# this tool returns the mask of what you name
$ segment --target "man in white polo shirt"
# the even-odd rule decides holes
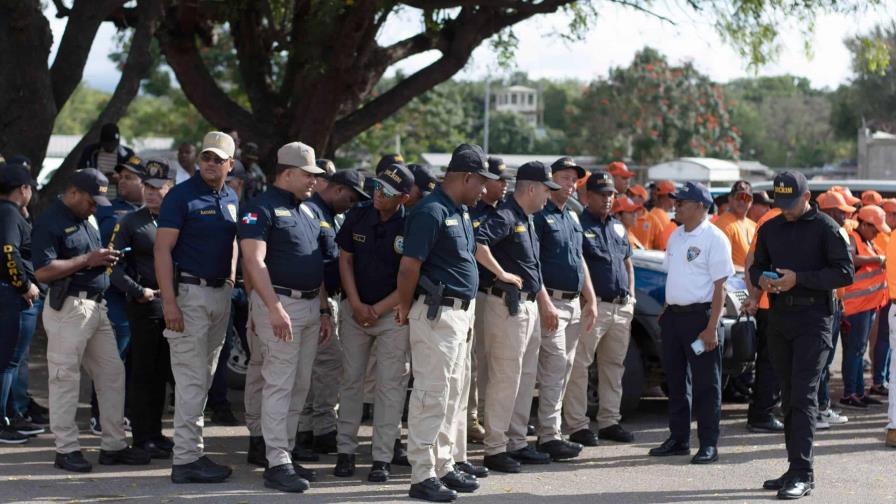
[[[666,305],[660,319],[664,368],[668,384],[670,437],[660,446],[649,451],[651,456],[690,455],[691,406],[697,417],[700,448],[690,462],[697,464],[709,464],[717,461],[721,398],[721,351],[717,330],[724,303],[726,278],[734,274],[730,244],[724,234],[707,220],[707,212],[713,202],[709,191],[701,184],[689,182],[674,194],[677,219],[682,225],[670,235],[664,263],[668,272],[665,295]]]

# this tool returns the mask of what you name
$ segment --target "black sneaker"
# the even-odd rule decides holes
[[[280,465],[266,469],[263,474],[264,486],[270,488],[285,492],[300,493],[310,488],[308,481],[296,474],[294,466],[290,463]]]
[[[319,454],[328,454],[337,452],[337,440],[336,442],[337,433],[335,430],[318,436],[314,436],[312,444],[312,452]]]
[[[475,476],[459,471],[456,468],[455,470],[446,474],[440,478],[441,481],[446,487],[459,493],[471,493],[476,491],[480,485]]]
[[[406,449],[402,443],[400,438],[395,440],[393,450],[393,458],[391,462],[393,465],[410,467],[410,463],[407,457],[407,453]]]
[[[551,456],[547,453],[541,452],[531,445],[527,445],[524,447],[514,451],[507,452],[509,456],[513,458],[522,464],[538,465],[545,464],[549,464],[551,461]]]
[[[888,397],[889,393],[889,389],[884,385],[880,384],[876,384],[869,387],[868,391],[868,395],[877,395],[885,397]]]
[[[146,465],[150,464],[151,460],[150,454],[140,448],[134,447],[127,447],[123,449],[114,451],[100,450],[99,461],[100,465]]]
[[[861,400],[858,396],[854,395],[849,395],[851,396],[844,397],[839,400],[839,404],[844,407],[848,408],[857,409],[867,409],[868,405]]]
[[[24,416],[27,420],[35,424],[43,426],[49,425],[49,409],[30,399],[27,409]]]
[[[334,476],[341,477],[353,477],[356,468],[355,463],[355,454],[345,454],[341,453],[337,455],[337,461],[333,472]]]
[[[859,396],[859,400],[867,406],[878,406],[884,404],[879,400],[874,398],[866,394],[867,395]]]
[[[409,491],[409,497],[434,502],[451,502],[457,499],[457,492],[446,487],[438,478],[432,477],[418,483],[412,484]]]
[[[600,429],[597,434],[599,439],[623,443],[630,443],[634,441],[634,437],[632,433],[623,428],[620,424],[616,424]]]
[[[374,461],[367,478],[369,482],[380,483],[387,482],[389,479],[391,468],[390,464],[386,462]]]
[[[0,430],[0,443],[5,444],[22,444],[26,443],[30,438],[26,435],[22,434],[15,430],[9,427],[2,427]]]
[[[521,463],[511,457],[507,452],[497,454],[484,456],[483,465],[487,468],[493,471],[497,471],[507,473],[517,473],[521,472]]]
[[[586,428],[577,431],[573,433],[569,436],[569,440],[582,445],[591,447],[598,446],[598,437],[591,429]]]
[[[47,430],[43,427],[27,420],[25,417],[20,414],[16,414],[9,422],[9,427],[21,434],[27,436],[35,436],[43,433]]]
[[[220,408],[212,412],[210,419],[211,423],[222,426],[239,426],[241,423],[229,408]]]
[[[166,450],[154,441],[150,440],[145,442],[141,444],[135,444],[134,446],[141,449],[147,453],[153,459],[166,459],[170,458],[172,454],[171,450]]]
[[[547,442],[537,444],[536,448],[538,452],[542,452],[548,454],[553,461],[560,461],[572,459],[579,456],[583,447],[581,444],[576,443],[563,440],[552,440]]]
[[[489,469],[483,466],[474,465],[468,461],[463,461],[455,463],[455,469],[474,476],[478,479],[484,478],[488,477],[489,473]]]
[[[213,462],[206,455],[189,464],[173,465],[171,475],[172,482],[177,484],[186,483],[217,483],[222,482],[228,478],[233,471],[230,467]]]
[[[54,466],[67,471],[85,473],[92,471],[92,466],[83,456],[81,450],[68,453],[56,453],[55,456]]]

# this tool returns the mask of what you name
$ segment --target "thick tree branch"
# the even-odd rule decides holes
[[[140,89],[140,83],[149,73],[153,60],[150,47],[162,15],[161,0],[139,0],[136,10],[138,20],[126,61],[122,70],[121,76],[112,96],[87,133],[67,156],[52,180],[44,189],[43,193],[54,194],[63,187],[66,173],[72,171],[87,144],[97,141],[100,128],[103,124],[118,122]]]
[[[251,113],[232,100],[218,85],[208,70],[199,53],[196,43],[197,30],[195,13],[187,13],[180,15],[170,14],[166,17],[164,26],[158,30],[157,37],[168,64],[174,72],[187,98],[207,120],[219,127],[236,125],[258,133],[262,129]]]
[[[239,72],[254,115],[264,117],[270,117],[277,98],[270,86],[271,72],[271,55],[270,46],[265,44],[261,26],[262,16],[260,12],[250,5],[240,10],[231,23],[231,30],[237,54]]]
[[[50,69],[50,76],[53,87],[53,97],[57,108],[61,109],[82,79],[84,68],[97,31],[102,23],[115,10],[122,5],[123,0],[106,0],[100,1],[76,0],[68,15],[68,20],[60,42],[58,52]]]

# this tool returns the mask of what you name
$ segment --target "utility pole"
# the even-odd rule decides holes
[[[484,111],[484,130],[483,149],[487,155],[489,152],[489,124],[490,116],[489,118],[490,110],[490,77],[487,77],[485,84]]]

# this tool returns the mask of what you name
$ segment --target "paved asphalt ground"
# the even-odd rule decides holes
[[[646,451],[666,439],[666,400],[645,398],[639,411],[625,420],[623,425],[637,433],[634,445],[605,444],[585,450],[580,458],[570,462],[539,466],[525,466],[522,475],[493,475],[483,480],[481,489],[475,494],[460,495],[459,503],[521,503],[566,502],[597,503],[664,503],[753,502],[774,500],[774,493],[761,490],[762,480],[780,475],[787,467],[782,435],[752,434],[745,429],[746,404],[723,404],[720,462],[709,466],[690,466],[688,457],[649,458]],[[99,439],[86,429],[89,407],[83,403],[78,417],[82,430],[81,442],[88,460],[94,462],[94,473],[70,474],[53,468],[53,443],[50,434],[41,435],[25,445],[0,447],[0,502],[132,502],[259,503],[263,502],[366,503],[408,502],[409,468],[395,467],[392,481],[384,485],[365,482],[370,461],[369,444],[371,429],[363,425],[357,477],[344,479],[331,476],[336,456],[323,456],[320,463],[307,464],[318,471],[319,479],[306,494],[284,494],[264,488],[260,469],[245,464],[247,443],[245,427],[206,427],[206,447],[211,458],[234,466],[234,474],[226,483],[209,485],[174,485],[169,481],[170,465],[165,461],[154,461],[149,467],[97,466]],[[846,411],[850,423],[820,432],[816,439],[816,478],[819,484],[808,501],[818,503],[863,503],[896,502],[896,450],[884,447],[885,406],[862,412]],[[42,355],[34,355],[32,369],[37,399],[45,404],[46,371]],[[473,461],[481,462],[481,445],[471,445]],[[240,405],[241,397],[232,390],[233,404]],[[166,420],[166,435],[171,435],[169,414]],[[840,393],[838,382],[832,395]]]

